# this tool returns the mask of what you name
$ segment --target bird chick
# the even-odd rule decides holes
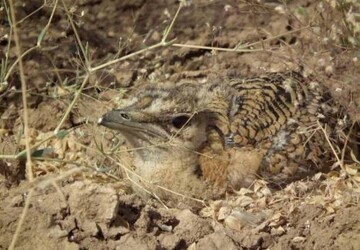
[[[131,95],[126,105],[108,112],[100,119],[99,124],[119,131],[125,138],[129,147],[134,149],[134,163],[136,167],[137,181],[144,187],[165,200],[171,199],[178,194],[205,199],[219,197],[229,190],[250,185],[259,176],[279,185],[289,180],[296,179],[301,176],[300,172],[308,173],[309,167],[315,165],[316,157],[324,158],[325,150],[318,150],[315,156],[309,159],[309,153],[322,146],[308,140],[312,132],[307,130],[319,120],[323,98],[320,86],[305,79],[300,74],[293,72],[273,73],[266,76],[247,79],[233,79],[202,84],[184,83],[169,87],[164,85],[148,86],[139,89]]]

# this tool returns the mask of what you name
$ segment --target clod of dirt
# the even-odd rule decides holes
[[[45,132],[50,131],[55,129],[65,112],[68,105],[58,100],[51,100],[40,103],[38,107],[33,109],[29,109],[29,127]],[[67,119],[62,128],[66,129],[71,127],[70,121]]]
[[[181,211],[176,211],[175,219],[179,221],[179,224],[174,227],[173,232],[165,233],[159,236],[158,239],[162,247],[166,249],[174,249],[185,248],[192,243],[208,234],[209,234],[213,231],[210,224],[207,220],[201,218],[196,215],[189,210],[183,210]]]
[[[239,248],[234,244],[234,243],[229,236],[227,236],[225,232],[221,231],[217,231],[202,238],[196,243],[194,243],[188,248],[191,249],[205,250],[210,249],[220,249],[235,250]]]
[[[92,237],[101,238],[105,237],[104,233],[107,232],[110,225],[116,216],[119,204],[118,196],[116,192],[113,188],[84,182],[75,182],[75,183],[65,188],[65,192],[67,193],[69,210],[70,215],[61,224],[67,231],[71,231],[72,233],[71,237],[76,241],[82,238]]]
[[[273,249],[282,249],[290,247],[294,249],[346,249],[353,250],[360,249],[360,217],[354,215],[359,213],[360,209],[360,205],[358,203],[357,206],[342,209],[335,215],[324,216],[324,211],[321,209],[313,205],[308,205],[291,218],[289,225],[286,229],[287,233],[273,246]]]
[[[34,194],[33,196],[24,223],[25,227],[22,227],[21,233],[17,241],[16,249],[29,249],[29,245],[33,249],[77,249],[77,244],[69,242],[67,238],[68,232],[59,226],[58,221],[61,220],[66,212],[66,204],[59,193],[54,190],[54,187]],[[23,209],[27,193],[21,193],[27,183],[23,182],[19,187],[11,189],[12,191],[7,198],[0,203],[0,249],[7,249],[10,244]]]

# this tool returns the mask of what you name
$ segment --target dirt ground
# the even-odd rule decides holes
[[[117,105],[131,88],[156,82],[175,82],[185,80],[203,81],[230,75],[244,77],[292,69],[311,75],[324,84],[344,115],[337,118],[340,123],[349,124],[360,119],[360,4],[356,1],[315,0],[279,1],[191,1],[181,9],[167,40],[172,42],[166,46],[150,47],[160,42],[179,5],[178,1],[112,0],[81,0],[60,2],[35,0],[31,1],[15,1],[16,16],[23,57],[23,66],[28,90],[29,138],[32,148],[34,181],[29,182],[26,172],[25,140],[22,116],[23,109],[19,67],[11,67],[17,59],[13,32],[8,12],[8,1],[0,2],[0,54],[2,59],[0,99],[0,250],[9,248],[21,218],[25,214],[15,245],[15,249],[360,249],[360,164],[357,159],[359,136],[357,124],[350,137],[353,151],[345,152],[353,159],[334,166],[333,170],[295,182],[280,190],[271,190],[262,179],[249,189],[242,188],[236,194],[217,201],[206,201],[197,208],[173,207],[168,208],[155,199],[146,201],[132,193],[128,176],[131,155],[125,149],[124,139],[119,135],[96,124],[101,115]],[[86,63],[94,67],[138,51],[138,54],[97,70],[92,71],[70,113],[61,125],[59,133],[55,136],[54,132],[86,77]],[[251,52],[229,51],[233,48],[253,49]],[[335,152],[341,157],[341,148],[334,145]],[[190,49],[190,45],[207,46]],[[25,203],[29,203],[28,210],[24,212]],[[230,50],[221,52],[214,47]]]

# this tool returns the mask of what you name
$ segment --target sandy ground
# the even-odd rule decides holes
[[[337,118],[343,123],[360,120],[360,19],[351,15],[360,12],[360,5],[354,1],[340,6],[331,1],[300,1],[289,1],[288,5],[274,1],[195,1],[181,10],[168,39],[176,38],[175,45],[151,50],[96,71],[90,77],[74,107],[62,126],[60,136],[52,135],[82,82],[85,73],[84,58],[76,41],[75,34],[63,5],[59,2],[46,35],[42,40],[41,48],[33,49],[23,58],[25,76],[28,84],[30,142],[33,148],[35,181],[30,183],[26,180],[25,155],[19,155],[15,160],[5,155],[18,155],[25,147],[19,72],[16,66],[7,79],[8,85],[0,84],[0,240],[0,250],[9,247],[29,195],[30,205],[17,239],[16,249],[360,249],[360,183],[358,153],[359,134],[356,125],[351,138],[354,159],[345,162],[342,170],[338,166],[328,173],[320,173],[305,180],[295,182],[280,190],[271,190],[260,180],[250,189],[242,189],[235,195],[216,201],[208,201],[197,208],[166,208],[155,199],[146,201],[132,193],[124,167],[128,167],[131,155],[125,151],[124,139],[116,133],[97,126],[97,120],[106,111],[116,106],[130,89],[145,83],[188,80],[199,81],[232,75],[243,77],[257,75],[265,72],[298,69],[313,76],[326,86],[333,98],[341,107],[344,116]],[[177,10],[178,1],[142,1],[80,0],[66,2],[89,60],[93,67],[158,43]],[[15,1],[22,52],[35,46],[39,36],[49,20],[54,6],[53,2],[35,1]],[[15,49],[5,6],[0,11],[0,52],[2,59],[8,54],[7,72],[16,59]],[[229,52],[189,48],[184,45],[197,45],[226,48],[252,48],[254,52]]]

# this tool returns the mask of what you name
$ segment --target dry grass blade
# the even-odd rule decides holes
[[[13,33],[14,33],[15,45],[17,57],[19,60],[19,68],[21,84],[22,95],[23,109],[23,114],[24,130],[26,149],[26,157],[27,155],[26,167],[27,177],[30,182],[32,182],[34,178],[33,176],[31,156],[30,146],[29,131],[29,126],[27,104],[27,89],[22,60],[21,49],[20,41],[17,28],[17,22],[15,16],[15,11],[13,1],[9,0],[9,4],[11,16]],[[27,213],[30,203],[33,192],[33,190],[30,190],[26,200],[24,208],[11,242],[9,249],[14,249],[18,237]]]
[[[15,249],[16,242],[19,236],[22,226],[24,222],[30,206],[30,204],[34,191],[33,189],[30,189],[26,197],[25,204],[18,222],[15,233],[14,232],[13,238],[9,247],[9,250],[11,250]]]
[[[65,0],[62,0],[62,3],[64,7],[65,11],[71,26],[76,38],[76,40],[83,56],[84,60],[85,60],[86,70],[90,69],[91,67],[90,61],[88,59],[86,51],[83,45],[74,23],[73,18],[72,18],[69,10],[67,6],[64,1]]]
[[[60,131],[60,129],[65,121],[69,115],[72,109],[76,103],[81,94],[83,90],[83,89],[88,81],[88,80],[90,76],[89,74],[86,74],[80,87],[75,94],[75,95],[71,103],[68,107],[66,111],[61,120],[55,129],[54,132],[55,135],[59,133]]]
[[[335,158],[336,158],[338,166],[340,166],[341,170],[345,173],[348,178],[352,180],[355,185],[359,187],[359,184],[356,182],[351,174],[349,174],[344,164],[344,161],[348,140],[354,125],[356,124],[354,123],[353,123],[348,134],[342,150],[340,153],[337,152],[328,135],[325,128],[321,125],[319,121],[317,121],[318,125],[320,129],[324,135],[326,140],[332,151]],[[339,154],[341,154],[341,158],[340,159]]]
[[[338,164],[341,168],[341,169],[345,171],[344,164],[343,165],[343,160],[341,159],[340,158],[336,150],[330,140],[325,128],[321,125],[319,121],[317,121],[319,127],[323,133],[327,142],[331,148],[332,151],[336,159]]]
[[[27,105],[28,107],[27,100],[27,88],[26,81],[24,73],[23,65],[22,61],[21,46],[16,23],[15,12],[14,5],[12,1],[10,0],[9,3],[12,22],[12,28],[14,32],[15,45],[17,58],[19,59],[19,67],[21,86],[22,93],[23,111],[24,131],[26,147],[27,163],[27,176],[30,182],[33,181],[32,164],[31,159],[31,155],[29,137],[28,114]]]

